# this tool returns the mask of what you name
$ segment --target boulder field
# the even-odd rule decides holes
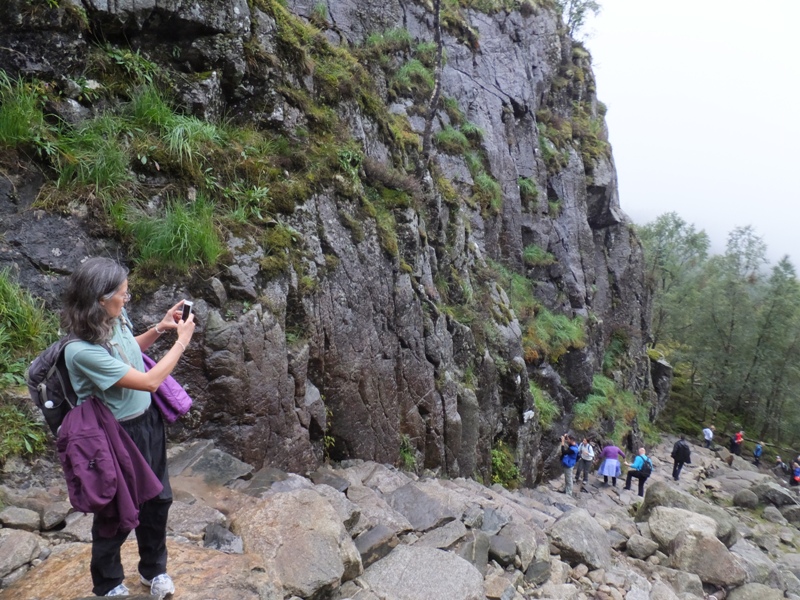
[[[614,488],[592,474],[586,484],[576,481],[574,498],[563,495],[561,477],[530,488],[510,490],[496,484],[489,487],[469,478],[445,479],[426,472],[420,475],[377,463],[357,460],[328,465],[302,476],[272,468],[255,469],[202,440],[176,446],[170,450],[170,467],[175,495],[169,523],[169,568],[180,600],[431,600],[521,600],[544,598],[564,600],[599,600],[800,599],[800,509],[795,491],[768,471],[696,446],[679,482],[672,481],[669,455],[674,439],[667,437],[650,454],[656,469],[646,486],[644,499],[623,488],[624,478]],[[17,459],[7,461],[0,491],[0,599],[73,600],[92,596],[89,571],[91,516],[72,512],[57,463],[41,458],[29,464]],[[135,597],[148,591],[138,583],[134,536],[122,549],[128,585]]]

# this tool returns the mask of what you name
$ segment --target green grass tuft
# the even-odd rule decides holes
[[[174,200],[168,203],[162,215],[153,217],[140,214],[133,219],[129,226],[133,237],[132,246],[138,263],[143,263],[154,268],[171,268],[183,272],[198,265],[209,267],[214,266],[225,251],[214,222],[215,203],[199,195],[194,202],[187,203]]]
[[[531,267],[539,267],[548,266],[554,264],[556,261],[555,257],[550,253],[536,245],[530,245],[524,248],[522,256],[525,264]]]
[[[0,270],[0,388],[24,384],[24,372],[29,362],[34,356],[57,338],[58,320],[55,314],[46,310],[42,303],[34,298],[13,280],[8,269]]]
[[[447,126],[435,134],[434,140],[437,147],[442,151],[449,154],[456,155],[466,154],[470,147],[470,142],[462,132],[451,127]]]
[[[551,399],[549,395],[539,388],[534,381],[529,381],[529,389],[534,401],[534,404],[539,422],[542,428],[546,430],[550,429],[561,411],[558,405]]]

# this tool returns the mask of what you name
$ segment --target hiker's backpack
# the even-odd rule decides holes
[[[64,351],[67,345],[80,339],[71,333],[55,342],[37,356],[26,371],[26,380],[31,398],[43,414],[46,422],[55,437],[64,418],[69,411],[76,406],[78,399],[70,380],[68,370],[65,363]],[[104,346],[110,352],[109,348]]]
[[[639,472],[643,475],[648,477],[652,474],[653,468],[652,462],[649,457],[645,457],[644,462]]]

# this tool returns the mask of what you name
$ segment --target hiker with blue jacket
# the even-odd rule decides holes
[[[631,482],[633,477],[638,478],[638,496],[644,497],[644,486],[646,481],[652,472],[652,462],[646,455],[645,448],[639,448],[638,454],[633,463],[624,463],[630,467],[627,474],[624,490],[631,490]]]
[[[578,458],[579,452],[575,437],[566,433],[561,438],[561,462],[564,470],[565,484],[565,488],[564,492],[569,496],[573,496],[573,480],[574,468]]]
[[[755,466],[760,466],[760,461],[763,454],[763,442],[759,441],[756,445],[753,451],[754,461]]]
[[[142,584],[149,587],[149,595],[162,599],[175,592],[174,584],[167,572],[166,528],[172,494],[167,471],[165,429],[161,414],[151,400],[151,395],[170,374],[190,342],[195,328],[194,315],[180,319],[183,300],[171,307],[157,324],[137,336],[132,333],[125,307],[131,296],[128,290],[128,270],[113,260],[105,258],[89,258],[72,273],[66,288],[61,319],[63,328],[80,339],[66,346],[64,355],[71,382],[80,402],[74,413],[97,405],[98,414],[109,414],[110,423],[129,437],[159,483],[155,493],[138,506],[138,526],[134,524],[139,552],[138,569]],[[94,594],[100,596],[126,596],[131,593],[125,585],[120,548],[131,532],[109,520],[107,515],[97,511],[92,524],[92,551],[90,567]],[[149,371],[145,372],[141,354],[168,330],[178,333],[175,343]],[[136,487],[136,481],[123,483]]]

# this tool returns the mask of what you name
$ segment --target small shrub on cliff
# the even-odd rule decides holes
[[[509,489],[514,489],[519,486],[520,474],[519,470],[514,461],[513,453],[503,441],[499,441],[491,451],[491,464],[492,470],[491,479],[492,483],[497,483]]]
[[[410,471],[415,471],[417,466],[416,452],[410,437],[406,434],[402,434],[401,437],[399,453],[400,462],[400,466],[403,470]]]

